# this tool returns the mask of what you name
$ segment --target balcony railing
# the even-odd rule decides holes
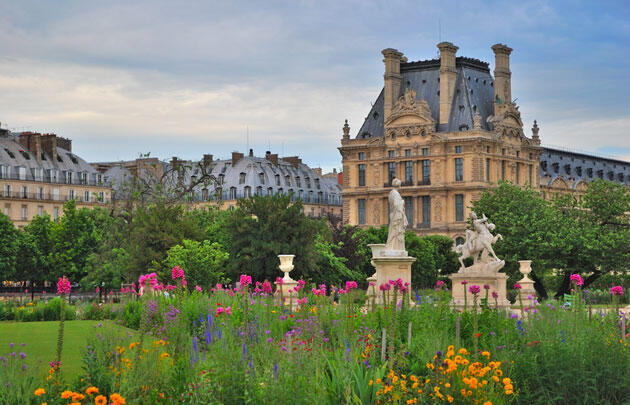
[[[55,184],[87,185],[104,187],[107,185],[102,181],[88,177],[89,178],[83,178],[73,175],[71,180],[69,182],[62,176],[55,178],[51,178],[49,175],[35,176],[30,172],[28,172],[23,175],[16,173],[12,173],[8,176],[4,174],[0,173],[0,180],[11,180],[35,182],[41,182]]]
[[[74,198],[71,198],[67,195],[56,195],[52,193],[25,193],[20,191],[16,192],[13,191],[9,192],[2,190],[0,192],[0,198],[22,200],[54,201],[65,202],[73,199],[78,202],[104,203],[107,201],[99,201],[98,197],[91,195],[89,199],[86,200],[83,195],[75,195]]]
[[[253,190],[249,193],[245,193],[244,191],[236,191],[224,190],[219,194],[208,189],[207,195],[202,192],[196,192],[184,199],[190,202],[216,201],[219,200],[228,201],[252,197],[255,195],[263,196],[278,195],[278,193],[270,192],[267,190],[263,190],[257,194],[255,190]],[[327,193],[309,195],[309,194],[299,197],[297,193],[293,192],[291,196],[291,201],[294,202],[300,199],[303,203],[310,204],[322,204],[340,206],[342,205],[341,195],[331,195]],[[284,191],[283,190],[282,195],[288,195],[288,192]]]

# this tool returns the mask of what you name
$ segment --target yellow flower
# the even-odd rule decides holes
[[[72,391],[66,390],[61,393],[61,398],[63,399],[67,399],[71,397],[74,393]]]
[[[95,405],[106,405],[107,403],[107,398],[103,395],[98,395],[95,399]]]
[[[446,387],[444,388],[450,388],[451,386],[451,384],[450,383],[446,383],[444,386]]]
[[[86,389],[86,393],[89,395],[97,394],[99,393],[99,389],[96,387],[95,387],[91,386],[93,387],[89,387]]]

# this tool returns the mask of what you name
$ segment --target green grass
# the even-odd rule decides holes
[[[44,321],[42,322],[0,322],[0,356],[12,351],[26,353],[29,367],[37,367],[45,373],[48,369],[48,364],[56,358],[59,321]],[[65,378],[72,379],[81,372],[83,352],[86,346],[88,337],[94,336],[94,328],[100,321],[66,321],[64,327],[64,342],[62,354],[62,361]],[[10,350],[9,343],[15,343],[15,347]],[[26,347],[20,347],[20,343],[25,343]],[[127,328],[116,326],[122,330]],[[102,321],[104,324],[110,321]]]

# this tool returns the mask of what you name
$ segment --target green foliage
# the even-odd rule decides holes
[[[167,253],[166,264],[166,274],[163,274],[163,278],[168,279],[170,275],[169,269],[178,266],[182,267],[185,272],[186,278],[190,286],[198,285],[207,290],[213,287],[217,283],[222,283],[224,274],[222,270],[228,258],[229,254],[223,250],[222,246],[218,242],[211,243],[208,239],[202,242],[198,242],[193,240],[184,239],[181,245],[176,245],[170,248]]]
[[[274,280],[278,276],[279,254],[295,254],[292,277],[296,279],[300,278],[311,279],[316,273],[315,265],[317,254],[315,250],[315,241],[317,233],[323,228],[323,224],[307,217],[302,213],[302,205],[300,201],[291,204],[290,196],[282,196],[255,196],[251,198],[239,200],[237,209],[233,211],[226,223],[231,243],[229,252],[228,275],[230,279],[237,280],[240,274],[248,274],[257,280]]]
[[[0,280],[10,280],[15,274],[15,269],[18,253],[18,231],[6,215],[0,213]]]
[[[547,297],[547,286],[542,283],[550,269],[560,269],[563,278],[555,295],[560,296],[569,291],[569,276],[573,273],[593,273],[586,280],[586,287],[604,273],[625,267],[630,257],[630,227],[626,213],[630,208],[630,197],[627,188],[607,181],[592,181],[580,202],[571,195],[558,196],[551,202],[545,200],[535,191],[529,188],[523,188],[507,183],[500,183],[496,189],[485,191],[479,200],[473,202],[472,209],[480,215],[485,213],[496,226],[496,232],[503,235],[503,239],[495,244],[495,252],[506,261],[505,271],[511,278],[507,284],[515,282],[521,277],[518,271],[518,260],[532,260],[532,276],[538,293],[543,298]]]
[[[19,252],[16,269],[16,278],[23,280],[40,281],[50,279],[51,268],[50,263],[50,257],[53,247],[51,236],[52,223],[48,215],[34,217],[32,221],[24,227],[18,239]]]

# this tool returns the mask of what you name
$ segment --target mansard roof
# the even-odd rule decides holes
[[[437,132],[450,132],[469,129],[473,129],[473,116],[479,111],[483,129],[487,129],[486,119],[494,113],[494,80],[490,73],[487,63],[475,59],[463,57],[456,57],[456,63],[457,79],[452,104],[452,109],[448,124],[437,124]],[[405,94],[405,90],[410,89],[416,92],[418,100],[426,99],[434,120],[439,123],[439,77],[440,59],[430,60],[401,63],[400,68],[402,79],[400,88],[399,97]],[[384,95],[382,90],[357,134],[356,138],[370,138],[383,136],[384,132],[383,116],[384,112]]]
[[[541,183],[549,186],[559,178],[562,178],[575,188],[580,182],[584,181],[589,182],[596,179],[602,179],[615,182],[622,184],[630,185],[630,162],[621,160],[591,155],[584,153],[577,152],[548,147],[543,147],[540,156],[540,167]]]

